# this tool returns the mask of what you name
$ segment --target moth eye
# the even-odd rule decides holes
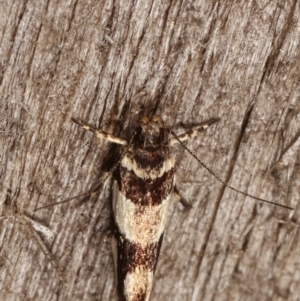
[[[163,118],[162,120],[161,116],[157,116],[159,115],[155,116],[152,118],[152,122],[159,123],[163,124]]]
[[[141,124],[148,124],[149,122],[149,118],[147,116],[143,116],[141,119]]]

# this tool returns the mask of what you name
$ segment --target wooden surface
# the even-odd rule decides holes
[[[97,183],[111,145],[86,132],[70,121],[72,116],[125,138],[141,114],[161,114],[169,127],[198,122],[214,117],[220,117],[222,121],[188,143],[188,147],[221,178],[242,191],[276,202],[294,207],[292,211],[261,203],[227,189],[179,147],[175,148],[179,165],[177,174],[178,186],[183,196],[193,204],[193,209],[185,212],[177,201],[172,205],[155,279],[151,300],[206,300],[300,300],[300,254],[299,221],[300,174],[299,170],[300,94],[299,1],[148,1],[100,1],[96,0],[44,1],[5,1],[0,2],[1,71],[0,136],[1,149],[0,182],[0,285],[2,301],[49,300],[116,300],[113,263],[109,236],[110,214],[109,182],[97,198],[78,208],[73,202],[34,212],[35,208],[85,192]],[[54,237],[39,233],[59,266],[63,269],[66,279],[62,283],[57,273],[26,226],[20,222],[15,205],[36,222],[53,231]]]

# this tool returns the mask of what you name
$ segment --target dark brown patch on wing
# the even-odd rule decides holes
[[[139,244],[131,242],[124,237],[114,221],[114,237],[116,241],[117,265],[117,285],[119,296],[122,301],[125,301],[124,288],[124,283],[127,273],[133,273],[137,267],[142,267],[151,271],[155,271],[160,250],[163,238],[163,233],[158,242],[150,244],[144,248]],[[143,301],[145,298],[145,292],[140,292],[134,300],[139,301]]]
[[[173,187],[174,174],[175,170],[172,169],[164,173],[161,177],[154,179],[143,179],[136,176],[134,172],[127,169],[123,167],[119,167],[121,168],[114,174],[118,184],[119,190],[126,198],[130,200],[135,204],[141,206],[147,206],[151,205],[153,206],[161,204],[163,200],[167,198],[171,192]]]
[[[135,152],[133,158],[137,163],[139,167],[145,169],[149,168],[152,169],[156,169],[161,168],[164,162],[168,157],[168,153],[166,149],[159,147],[149,147],[145,148],[138,148]]]

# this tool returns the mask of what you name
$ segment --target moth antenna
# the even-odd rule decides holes
[[[248,194],[235,188],[231,186],[226,183],[220,178],[197,157],[192,151],[187,148],[174,132],[173,130],[170,130],[171,133],[174,137],[189,154],[203,167],[210,173],[220,182],[228,188],[236,192],[241,194],[252,198],[259,201],[271,204],[277,206],[287,209],[292,210],[294,210],[294,208],[284,205],[270,201]]]
[[[36,211],[50,207],[61,204],[66,203],[75,199],[83,197],[87,198],[92,196],[98,192],[101,188],[103,183],[107,180],[110,175],[109,173],[101,182],[99,186],[94,190],[90,192],[85,193],[71,197],[61,201],[52,203],[42,206],[39,207],[34,210],[35,211]]]
[[[88,192],[78,195],[68,198],[59,202],[57,202],[51,203],[37,208],[33,211],[36,211],[50,207],[61,204],[66,203],[75,199],[84,197],[80,204],[84,203],[84,200],[91,197],[96,194],[97,194],[100,189],[101,189],[103,184],[113,173],[116,169],[121,159],[117,161],[109,173],[103,177],[100,181],[100,184],[96,187],[98,188],[91,190],[93,191]]]
[[[135,131],[131,138],[129,144],[125,146],[125,149],[120,157],[115,164],[114,164],[109,173],[100,180],[100,183],[97,187],[97,188],[89,192],[84,193],[79,195],[77,195],[61,201],[52,203],[36,208],[34,211],[36,211],[50,207],[57,205],[66,203],[75,199],[84,197],[84,199],[89,198],[96,194],[101,188],[103,184],[114,172],[117,168],[120,162],[124,157],[125,156],[132,145],[133,137],[134,139]],[[83,201],[80,202],[83,203]],[[75,122],[73,119],[72,120]]]

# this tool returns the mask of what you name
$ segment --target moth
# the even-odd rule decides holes
[[[231,187],[220,179],[185,146],[183,142],[196,136],[198,132],[203,131],[211,125],[218,122],[220,118],[214,118],[197,126],[178,136],[171,130],[165,127],[163,119],[159,116],[155,116],[151,119],[145,116],[141,120],[140,124],[135,130],[129,142],[104,131],[87,125],[80,121],[72,120],[86,130],[94,132],[99,138],[122,145],[121,157],[110,173],[113,177],[113,200],[112,204],[113,214],[113,228],[112,245],[117,282],[118,295],[121,301],[149,301],[153,284],[154,274],[156,268],[167,220],[168,208],[173,197],[179,197],[175,182],[176,165],[172,147],[179,143],[206,169],[228,188],[257,200],[269,203],[289,209],[293,208],[255,197]],[[82,196],[91,195],[98,191],[99,187],[91,193],[80,195]],[[181,198],[183,205],[187,206],[186,202]],[[43,208],[54,205],[50,204],[39,208]],[[70,201],[72,198],[59,203]]]
[[[166,225],[168,209],[172,198],[176,194],[175,181],[175,159],[171,147],[177,143],[182,142],[196,135],[199,130],[203,130],[220,119],[212,119],[207,123],[202,124],[198,129],[193,129],[175,138],[169,139],[170,130],[164,127],[163,119],[159,116],[154,116],[151,120],[145,116],[141,118],[140,126],[136,128],[130,141],[127,141],[103,131],[78,122],[84,129],[94,132],[98,137],[123,146],[121,159],[113,172],[113,230],[112,245],[117,281],[117,287],[120,300],[125,301],[149,301],[156,267]]]

